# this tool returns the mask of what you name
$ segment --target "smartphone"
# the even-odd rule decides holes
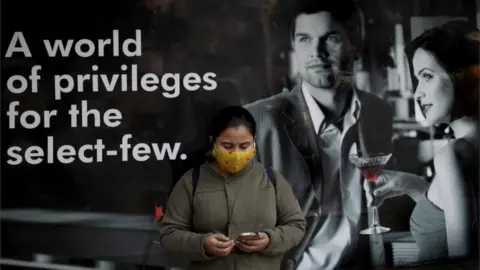
[[[241,233],[239,237],[238,236],[238,240],[259,240],[260,238],[260,234],[257,232],[247,232],[245,233]]]

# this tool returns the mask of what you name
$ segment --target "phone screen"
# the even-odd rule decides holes
[[[247,232],[249,233],[243,233],[237,238],[240,240],[256,240],[260,239],[260,237],[259,233],[251,232]]]

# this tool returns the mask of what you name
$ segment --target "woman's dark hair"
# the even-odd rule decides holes
[[[410,73],[414,89],[418,87],[418,81],[414,74],[413,65],[413,57],[417,49],[421,48],[433,54],[438,62],[447,72],[452,80],[454,88],[454,104],[452,112],[452,121],[465,116],[479,117],[479,78],[478,74],[480,58],[479,50],[480,46],[478,28],[466,21],[451,21],[426,31],[407,45],[405,51],[410,68]]]
[[[213,118],[211,123],[210,132],[210,136],[212,136],[212,142],[224,131],[229,128],[243,126],[245,126],[254,137],[256,133],[256,123],[253,117],[248,110],[240,106],[229,106],[220,110]]]

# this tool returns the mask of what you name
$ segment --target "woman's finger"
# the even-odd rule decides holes
[[[382,196],[382,197],[384,200],[390,198],[392,198],[400,196],[404,194],[404,192],[400,191],[391,191],[387,193]]]
[[[395,185],[393,181],[389,181],[391,182],[386,182],[385,184],[380,186],[373,191],[373,195],[376,197],[385,196],[385,194],[396,191],[395,190]]]
[[[215,253],[221,255],[219,256],[223,256],[229,253],[231,250],[233,246],[234,245],[230,246],[224,248],[216,246],[213,249]]]
[[[384,198],[382,197],[379,198],[375,197],[371,204],[371,206],[374,206],[379,207],[383,204],[384,200]]]
[[[230,250],[226,249],[215,249],[214,252],[217,256],[225,256],[229,254]]]
[[[233,243],[233,241],[231,240],[229,241],[224,242],[220,241],[217,241],[215,244],[216,247],[219,248],[226,248],[230,247]]]
[[[228,251],[227,252],[233,247],[229,246],[227,247],[222,247],[224,248],[220,247],[216,247],[216,250],[222,252]]]
[[[253,251],[253,248],[255,247],[247,245],[241,242],[238,242],[237,245],[237,247],[241,250],[245,252],[249,252]]]
[[[368,181],[364,181],[363,184],[363,189],[367,192],[371,191],[370,190],[370,184],[369,186]]]
[[[253,239],[250,239],[242,241],[243,244],[250,246],[254,246],[258,245],[259,242],[263,240],[262,239],[258,239],[252,240]]]
[[[370,192],[367,191],[365,192],[367,204],[369,206],[371,206],[372,201],[372,197]]]
[[[380,196],[376,196],[373,198],[373,202],[371,202],[371,205],[375,205],[375,206],[379,207],[384,203],[386,199],[397,197],[403,195],[403,192],[399,191],[390,191],[386,193],[385,193]]]

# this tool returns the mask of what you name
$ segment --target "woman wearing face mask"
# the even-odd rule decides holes
[[[457,137],[436,153],[434,160],[435,175],[431,183],[416,175],[398,172],[385,171],[383,179],[377,184],[373,194],[380,203],[386,198],[407,194],[417,203],[410,219],[410,229],[415,240],[420,249],[419,261],[434,261],[447,258],[463,257],[469,255],[478,248],[478,210],[478,164],[479,68],[479,54],[478,29],[463,21],[453,21],[427,31],[407,45],[406,52],[415,89],[415,97],[429,125],[448,123]]]
[[[211,134],[213,160],[187,172],[175,186],[168,200],[166,211],[160,224],[160,242],[166,251],[185,255],[185,260],[190,260],[189,269],[217,269],[221,270],[234,269],[247,269],[278,270],[284,253],[298,244],[303,237],[306,224],[304,216],[289,184],[280,174],[254,161],[255,151],[255,121],[249,112],[240,106],[226,107],[216,115],[212,122]]]

